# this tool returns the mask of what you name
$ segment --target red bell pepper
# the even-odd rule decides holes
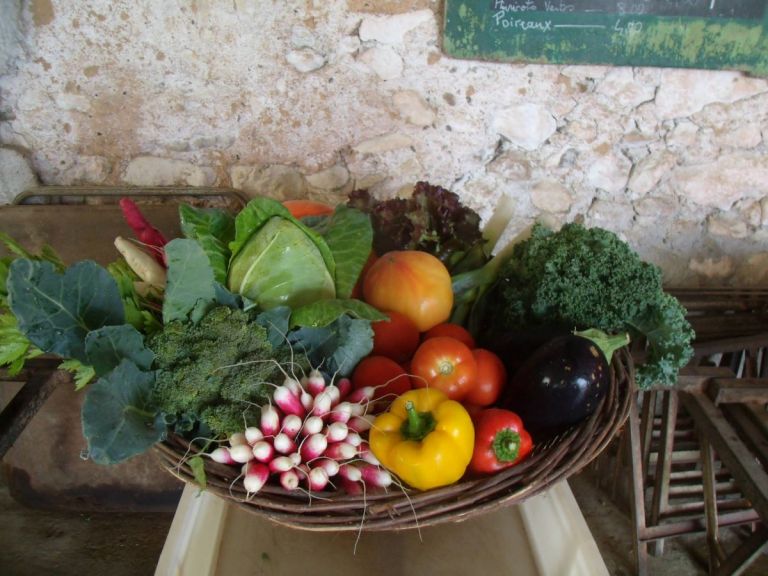
[[[524,428],[523,423],[519,416],[511,411],[495,408],[491,408],[481,411],[475,419],[475,444],[472,459],[469,467],[472,472],[483,474],[495,472],[512,466],[520,462],[529,455],[533,447],[531,435]]]

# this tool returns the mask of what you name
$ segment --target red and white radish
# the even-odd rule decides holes
[[[257,461],[264,463],[269,463],[272,459],[274,455],[274,449],[273,445],[269,442],[265,440],[260,440],[252,445],[252,451],[254,456]]]
[[[246,464],[245,476],[243,482],[244,487],[248,493],[255,493],[261,490],[261,489],[268,480],[270,472],[268,467],[261,463],[252,461]]]

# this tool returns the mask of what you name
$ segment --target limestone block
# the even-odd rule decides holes
[[[663,119],[688,117],[702,109],[709,104],[720,102],[730,103],[751,97],[768,89],[768,83],[765,79],[751,78],[738,72],[728,71],[706,71],[690,69],[668,69],[663,71],[658,91],[655,99],[657,115]]]
[[[37,179],[26,158],[19,152],[10,148],[0,148],[0,204],[6,204],[11,203],[16,196],[24,191],[37,185]]]
[[[628,188],[633,194],[640,195],[644,195],[648,193],[664,178],[668,175],[677,162],[677,157],[672,153],[666,150],[662,150],[657,153],[648,156],[636,164],[628,182]]]
[[[121,178],[125,183],[138,186],[167,186],[174,185],[207,186],[213,184],[216,176],[210,167],[201,167],[188,162],[173,159],[147,156],[140,156],[132,160],[123,172]]]
[[[230,171],[230,177],[234,188],[244,191],[254,196],[259,195],[267,196],[282,200],[302,198],[306,196],[307,184],[303,174],[293,167],[281,165],[255,166],[236,165]]]
[[[352,148],[357,154],[375,154],[405,148],[412,144],[412,139],[408,136],[399,132],[394,132],[369,139],[359,143]]]
[[[587,215],[590,226],[598,226],[622,234],[631,228],[634,214],[631,204],[623,202],[617,202],[610,200],[597,199],[592,204],[588,211]]]
[[[543,105],[531,103],[524,103],[499,110],[493,119],[493,129],[514,144],[526,150],[536,150],[554,134],[557,128],[556,120]]]
[[[730,214],[716,214],[711,216],[707,221],[707,229],[710,234],[716,236],[721,236],[738,239],[744,239],[749,235],[749,231],[746,222]]]
[[[310,48],[301,48],[299,49],[290,51],[286,56],[286,61],[298,71],[304,73],[312,72],[321,68],[325,65],[326,61],[325,57],[321,54]]]
[[[422,96],[416,90],[403,90],[395,93],[393,97],[393,102],[397,108],[400,115],[410,123],[419,126],[429,126],[435,121],[436,115],[435,111],[430,107]]]
[[[736,275],[736,281],[739,286],[755,286],[764,287],[768,286],[768,252],[760,252],[755,254],[750,255],[744,262],[739,265]]]
[[[726,279],[732,276],[736,269],[736,264],[733,258],[729,256],[724,256],[717,258],[710,257],[696,258],[691,259],[689,263],[689,269],[693,272],[702,276],[710,280],[721,280]]]
[[[568,189],[556,180],[546,179],[538,182],[534,185],[531,191],[531,199],[534,206],[540,210],[553,213],[564,213],[569,211],[573,202],[573,198]]]
[[[69,93],[60,93],[55,98],[55,105],[61,110],[67,111],[88,112],[90,108],[90,102],[88,98],[82,95]]]
[[[337,190],[345,186],[349,181],[350,177],[349,172],[345,166],[338,164],[331,167],[313,174],[306,176],[306,180],[309,186],[324,191],[330,191]]]
[[[507,180],[514,181],[525,181],[530,180],[532,173],[532,166],[527,154],[517,151],[509,151],[501,154],[487,164],[487,168],[488,172],[496,174]]]
[[[420,10],[389,16],[368,16],[362,20],[359,30],[359,37],[363,42],[373,41],[385,44],[402,44],[407,33],[427,22],[433,22],[435,18],[434,12],[430,10]]]
[[[60,173],[57,179],[57,183],[63,185],[90,184],[102,184],[106,181],[110,174],[112,169],[112,164],[109,159],[101,156],[78,156],[72,165],[68,167]]]
[[[631,168],[631,162],[625,157],[612,150],[610,150],[603,155],[596,157],[589,165],[586,171],[586,179],[587,183],[595,188],[603,190],[612,193],[617,193],[623,190],[627,184],[628,179]]]
[[[390,80],[398,78],[402,75],[404,66],[402,58],[391,48],[387,46],[380,47],[377,46],[364,51],[357,59],[364,64],[382,80]]]
[[[727,210],[737,201],[743,198],[758,198],[768,195],[768,157],[764,154],[745,152],[738,152],[720,156],[707,163],[677,167],[673,172],[671,182],[678,194],[700,205]]]
[[[653,100],[656,86],[652,84],[636,82],[632,67],[620,67],[611,69],[597,85],[596,92],[607,98],[607,105],[614,109],[621,110],[637,108],[641,103]]]

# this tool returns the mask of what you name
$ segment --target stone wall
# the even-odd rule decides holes
[[[554,226],[577,219],[619,232],[646,258],[661,265],[669,285],[768,285],[768,81],[729,71],[718,71],[483,63],[450,59],[440,53],[440,3],[435,0],[346,0],[280,2],[263,0],[130,2],[126,1],[0,0],[0,200],[8,201],[37,177],[42,184],[63,184],[232,186],[252,194],[337,200],[353,187],[368,187],[382,197],[394,195],[421,178],[454,190],[486,219],[501,194],[514,196],[516,209],[510,233],[539,218]]]

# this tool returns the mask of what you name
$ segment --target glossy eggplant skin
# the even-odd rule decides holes
[[[544,433],[553,433],[579,422],[594,412],[609,389],[611,375],[610,367],[603,353],[593,341],[580,336],[571,334],[555,338],[538,348],[513,375],[508,383],[501,401],[501,406],[520,414],[527,429]]]

